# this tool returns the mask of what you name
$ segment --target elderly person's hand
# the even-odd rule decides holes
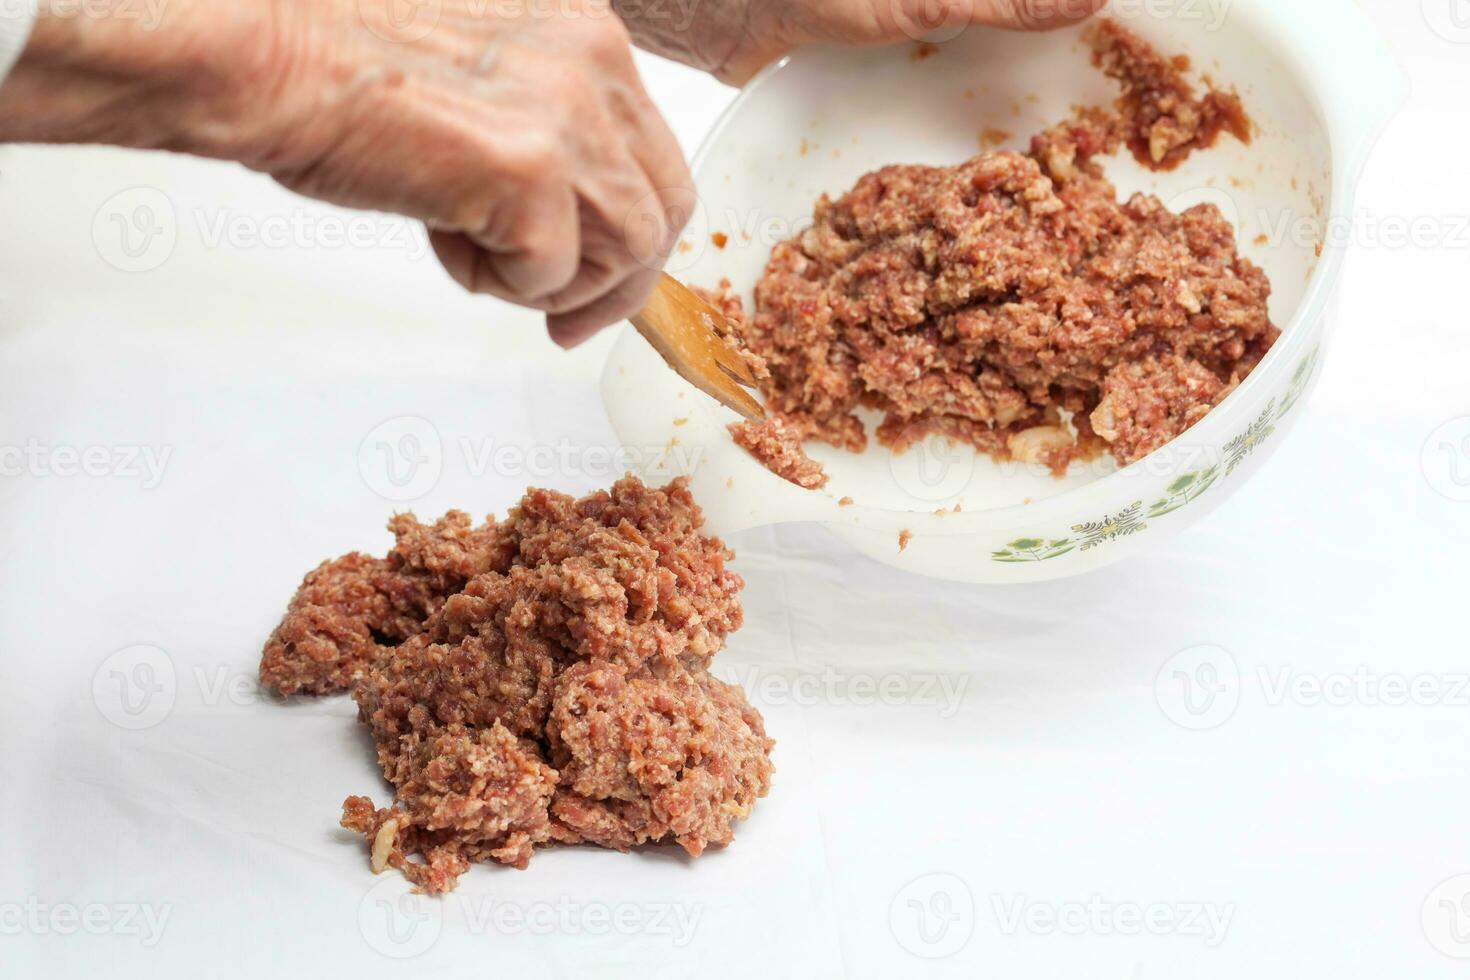
[[[105,143],[176,150],[239,161],[302,193],[338,204],[405,214],[429,224],[435,250],[452,276],[466,288],[546,311],[552,338],[567,345],[636,311],[645,299],[689,209],[690,179],[678,145],[644,90],[635,70],[627,30],[603,0],[514,5],[448,0],[421,7],[380,0],[169,0],[153,25],[91,0],[82,10],[71,0],[42,0],[42,13],[15,72],[0,89],[0,140]]]
[[[730,0],[710,5],[697,0],[613,0],[639,46],[709,72],[730,83],[741,84],[766,64],[796,47],[815,43],[874,46],[946,34],[971,24],[1029,30],[1052,28],[1085,19],[1102,7],[1106,0]]]
[[[41,15],[13,73],[0,86],[0,141],[93,142],[172,150],[239,161],[304,194],[339,204],[405,214],[429,225],[436,254],[464,287],[545,311],[551,337],[567,346],[638,310],[694,201],[690,178],[676,142],[644,91],[631,59],[629,33],[642,46],[739,83],[789,48],[808,43],[878,44],[922,37],[934,27],[980,23],[1032,29],[1068,22],[1090,15],[1103,0],[689,0],[565,0],[511,4],[477,0],[174,0],[156,5],[127,0],[40,0]]]

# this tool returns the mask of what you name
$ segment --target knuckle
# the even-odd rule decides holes
[[[547,81],[544,91],[569,117],[576,118],[583,114],[586,108],[593,103],[588,97],[589,90],[595,83],[584,74],[584,66],[577,63],[564,64],[563,69],[554,73]]]
[[[552,314],[564,314],[577,310],[586,304],[588,300],[589,289],[574,283],[549,295],[538,302],[538,306],[546,312]]]
[[[619,17],[588,12],[575,20],[574,43],[588,60],[604,69],[617,69],[632,66],[631,39],[628,31]]]
[[[512,223],[506,236],[505,243],[511,250],[533,261],[548,262],[558,257],[558,243],[544,231],[542,224],[523,215]]]
[[[518,186],[544,186],[561,182],[565,165],[565,147],[554,132],[542,124],[532,123],[523,127],[511,138],[498,145],[498,165],[506,179]]]

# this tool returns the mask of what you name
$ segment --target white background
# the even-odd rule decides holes
[[[1203,523],[1145,557],[1088,577],[1039,586],[984,590],[912,578],[857,557],[815,528],[766,529],[736,538],[748,623],[718,660],[720,673],[746,683],[777,741],[775,785],[729,848],[693,862],[664,847],[628,856],[587,848],[542,851],[525,872],[478,866],[446,901],[404,900],[401,879],[370,876],[362,844],[334,826],[345,795],[388,797],[348,699],[285,705],[261,697],[252,683],[260,646],[305,570],[329,555],[387,547],[382,524],[393,509],[503,511],[528,483],[581,492],[610,482],[597,448],[613,445],[594,387],[608,337],[565,355],[543,339],[536,316],[456,292],[406,224],[373,219],[367,247],[332,244],[333,215],[232,166],[99,150],[0,150],[0,446],[92,450],[90,477],[52,456],[0,478],[0,787],[0,975],[14,977],[624,976],[1214,978],[1450,978],[1470,965],[1470,715],[1465,553],[1470,549],[1470,227],[1470,6],[1462,0],[1364,0],[1411,77],[1412,97],[1382,139],[1365,176],[1341,311],[1319,389],[1269,466]],[[652,93],[690,152],[732,92],[651,57],[641,62]],[[176,233],[136,258],[120,253],[113,218],[159,202]],[[417,484],[396,488],[376,451],[379,440],[426,459]],[[484,468],[479,452],[565,446],[562,458],[508,455]],[[1419,244],[1393,239],[1394,222],[1414,222]]]

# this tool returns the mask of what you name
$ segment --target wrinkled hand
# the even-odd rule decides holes
[[[507,18],[504,4],[448,0],[431,29],[414,17],[403,25],[373,14],[393,11],[391,3],[348,0],[297,0],[285,5],[278,27],[281,81],[274,102],[260,108],[265,150],[257,164],[293,190],[340,204],[403,213],[429,222],[435,252],[461,286],[549,312],[548,326],[557,341],[570,344],[636,311],[647,297],[678,230],[668,216],[692,185],[679,146],[650,101],[635,71],[627,31],[602,0],[575,0],[517,8],[534,11]],[[346,30],[362,11],[366,24]]]
[[[1082,20],[1096,12],[1106,0],[731,0],[710,11],[700,0],[614,0],[639,46],[713,73],[732,84],[742,84],[763,66],[800,45],[816,43],[870,46],[947,36],[970,24],[1030,30],[1051,28]]]
[[[452,0],[420,5],[380,0],[171,0],[156,31],[108,18],[43,17],[15,75],[0,91],[0,139],[42,136],[169,148],[242,161],[300,193],[344,206],[398,213],[427,222],[436,253],[454,279],[468,289],[546,311],[552,337],[567,346],[636,311],[650,292],[692,197],[691,180],[677,143],[650,101],[635,71],[626,28],[603,0],[561,0],[555,5]],[[130,92],[103,91],[89,104],[86,83],[100,76],[99,89],[116,80],[132,83]],[[40,115],[56,133],[26,133]],[[83,84],[58,88],[74,72]]]

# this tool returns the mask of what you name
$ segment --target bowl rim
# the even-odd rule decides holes
[[[1281,336],[1253,370],[1225,399],[1189,430],[1133,463],[1036,501],[973,508],[943,515],[918,509],[894,508],[856,502],[835,512],[837,496],[805,490],[788,483],[738,448],[720,426],[726,447],[746,457],[758,469],[772,493],[792,494],[791,516],[777,517],[778,521],[816,520],[828,524],[886,526],[898,520],[914,525],[915,534],[942,529],[945,534],[974,533],[1021,523],[1040,526],[1060,514],[1075,514],[1088,495],[1107,497],[1130,480],[1159,480],[1184,471],[1178,466],[1160,466],[1162,459],[1186,446],[1207,450],[1221,445],[1246,417],[1320,344],[1323,323],[1340,274],[1347,244],[1328,236],[1293,312],[1281,325]],[[1353,147],[1346,147],[1327,98],[1347,99],[1350,94],[1325,92],[1321,73],[1304,57],[1301,45],[1291,45],[1271,31],[1269,8],[1255,0],[1237,0],[1230,16],[1244,18],[1245,32],[1258,40],[1284,69],[1316,118],[1326,141],[1330,174],[1325,219],[1329,228],[1353,210],[1362,153],[1356,167],[1349,167]],[[811,49],[801,49],[778,58],[759,71],[721,112],[691,157],[690,166],[698,187],[703,170],[718,143],[756,95]],[[1086,27],[1079,24],[1060,33],[1077,32]],[[977,26],[970,29],[989,32],[997,29]]]

